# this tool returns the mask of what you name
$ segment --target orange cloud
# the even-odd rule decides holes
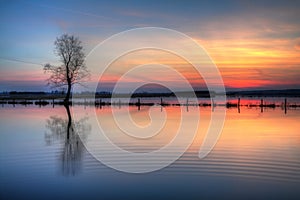
[[[298,38],[295,43],[296,43],[294,47],[296,50],[300,50],[300,38]]]

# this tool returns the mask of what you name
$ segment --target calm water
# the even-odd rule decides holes
[[[84,198],[95,199],[156,199],[160,198],[191,199],[299,199],[300,192],[300,110],[289,109],[286,115],[281,108],[271,109],[265,109],[262,114],[260,108],[252,108],[242,107],[239,114],[236,109],[228,109],[223,131],[216,145],[211,153],[203,159],[198,159],[198,152],[210,122],[210,108],[200,108],[201,114],[201,123],[196,136],[192,144],[182,157],[168,167],[154,172],[143,174],[130,174],[114,170],[102,164],[87,152],[78,136],[72,132],[67,135],[68,118],[64,107],[58,107],[16,106],[6,105],[0,108],[0,189],[1,199],[80,199]],[[166,107],[165,112],[168,116],[165,126],[159,134],[149,140],[133,140],[119,131],[113,121],[112,114],[112,108],[119,115],[126,113],[127,107],[115,108],[105,107],[95,110],[100,124],[109,130],[108,137],[116,144],[124,149],[134,152],[147,152],[160,148],[174,137],[174,133],[180,124],[180,115],[181,111],[179,107]],[[96,124],[90,121],[87,115],[93,108],[89,107],[85,109],[81,107],[82,118],[74,120],[74,128],[83,134],[86,141],[93,141],[93,134]],[[141,126],[145,126],[150,122],[149,107],[142,107],[139,112],[136,107],[129,107],[133,122]],[[158,105],[150,109],[153,115],[161,116],[161,109]],[[190,107],[187,114],[192,118],[198,113],[197,109]],[[124,160],[120,165],[127,165]],[[152,120],[160,120],[159,117]]]

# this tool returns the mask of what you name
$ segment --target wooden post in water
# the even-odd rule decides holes
[[[55,101],[54,103],[54,97],[52,100],[52,106],[54,109],[54,105]]]
[[[260,108],[261,106],[261,113],[263,113],[263,99],[261,99]]]
[[[99,106],[100,104],[100,109],[102,109],[102,99],[100,99]]]
[[[284,105],[285,115],[287,112],[287,99],[285,98]]]
[[[189,112],[189,107],[188,109],[189,101],[187,97],[186,104],[186,111]]]
[[[140,110],[141,102],[140,103],[140,98],[138,98],[138,104],[137,102],[138,108],[138,110]]]
[[[238,99],[238,106],[237,104],[238,108],[238,113],[240,113],[240,96]]]

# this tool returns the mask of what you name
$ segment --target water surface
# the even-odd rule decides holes
[[[234,108],[228,109],[223,131],[216,145],[211,153],[203,159],[198,159],[198,152],[210,122],[210,107],[200,108],[201,116],[200,126],[195,139],[190,147],[176,162],[165,168],[154,172],[143,174],[130,174],[114,170],[104,165],[89,154],[83,145],[80,138],[73,132],[67,134],[68,118],[65,108],[61,106],[54,107],[18,106],[6,105],[0,108],[0,189],[1,199],[52,199],[56,198],[71,199],[89,198],[94,199],[113,199],[117,198],[144,199],[170,198],[179,199],[238,199],[297,199],[300,194],[300,110],[290,108],[286,114],[281,108],[266,108],[263,112],[258,108],[241,107],[240,113]],[[136,140],[122,133],[117,127],[112,118],[112,108],[119,116],[126,112],[127,107],[104,107],[95,110],[101,126],[110,128],[108,136],[114,143],[126,150],[138,153],[152,151],[161,147],[173,138],[177,128],[180,124],[180,112],[186,112],[192,118],[200,112],[193,106],[183,111],[178,107],[164,107],[165,112],[168,116],[165,126],[160,133],[149,140]],[[135,107],[129,108],[133,121],[140,126],[145,126],[150,122],[149,109],[159,116],[161,112],[161,106],[143,107],[139,110]],[[86,107],[80,120],[74,120],[73,128],[85,135],[84,140],[89,141],[93,140],[92,132],[95,125],[90,123],[86,115],[94,107]],[[126,165],[126,161],[119,164]]]

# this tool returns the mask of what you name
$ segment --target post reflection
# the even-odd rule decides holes
[[[81,118],[80,120],[76,121],[73,120],[71,114],[70,109],[68,105],[65,106],[65,109],[67,114],[67,118],[64,118],[56,116],[50,116],[50,118],[46,120],[46,125],[45,140],[47,145],[51,145],[55,143],[55,142],[59,142],[64,141],[63,150],[60,157],[61,165],[61,171],[63,175],[69,176],[73,176],[81,171],[82,161],[82,157],[85,150],[82,140],[85,140],[87,136],[91,129],[90,125],[86,123],[88,117]],[[79,136],[80,133],[81,139]]]

